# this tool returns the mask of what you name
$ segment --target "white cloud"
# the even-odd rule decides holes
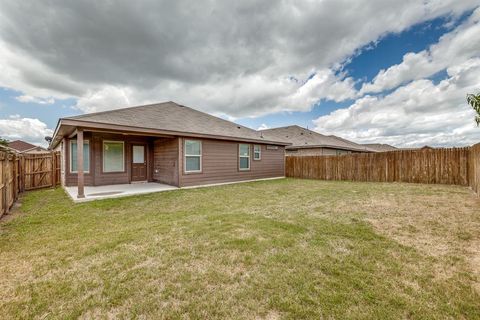
[[[264,123],[263,123],[256,129],[259,130],[263,130],[270,129],[270,127]]]
[[[35,97],[27,95],[22,95],[15,97],[15,99],[21,102],[26,103],[49,104],[53,104],[55,103],[55,99],[51,97],[49,98],[45,98]]]
[[[77,100],[76,108],[86,113],[108,110],[109,109],[120,108],[130,106],[133,101],[128,97],[132,96],[132,90],[128,88],[125,88],[113,86],[105,86],[98,90],[89,90]]]
[[[381,70],[376,76],[371,83],[364,84],[361,91],[364,93],[371,92],[381,92],[385,90],[394,88],[409,81],[428,77],[451,66],[462,62],[472,58],[480,56],[480,8],[477,8],[468,20],[451,32],[444,35],[440,38],[439,42],[431,46],[426,50],[415,53],[410,52],[404,55],[402,63],[394,65],[385,70]]]
[[[93,90],[88,92],[79,99],[76,107],[84,112],[92,112],[144,103],[152,103],[160,101],[171,100],[231,119],[242,117],[254,117],[269,113],[284,111],[307,111],[320,99],[339,101],[355,97],[356,93],[352,79],[334,75],[330,69],[324,69],[316,72],[313,76],[304,82],[297,81],[287,77],[277,80],[254,74],[212,83],[196,84],[187,84],[180,82],[164,81],[152,89],[135,90],[129,87],[106,86],[97,91]]]
[[[140,4],[133,2],[61,1],[47,6],[37,1],[25,6],[20,1],[3,1],[0,13],[0,85],[21,91],[27,96],[45,98],[79,98],[77,108],[87,112],[131,104],[171,100],[191,105],[212,113],[235,117],[242,116],[254,116],[281,111],[307,111],[321,99],[340,101],[354,97],[353,80],[343,75],[335,75],[333,70],[360,48],[390,32],[400,32],[416,23],[444,15],[457,16],[479,4],[478,0],[406,1],[384,0],[302,2],[290,1],[271,1],[226,3],[222,1],[212,1],[207,5],[194,1],[144,1]]]
[[[0,137],[8,140],[12,140],[21,139],[34,144],[46,146],[46,142],[44,139],[45,136],[51,136],[54,132],[48,128],[46,124],[37,119],[27,118],[22,118],[18,115],[13,115],[6,119],[0,119]]]
[[[480,142],[480,129],[474,124],[474,111],[466,104],[465,97],[466,93],[477,92],[480,87],[480,58],[471,59],[447,69],[448,78],[435,85],[432,81],[423,79],[414,81],[397,89],[386,96],[366,96],[356,100],[349,108],[337,110],[328,115],[320,117],[314,121],[317,131],[324,133],[334,133],[356,141],[366,143],[375,142],[388,143],[400,146],[447,145],[468,145]]]

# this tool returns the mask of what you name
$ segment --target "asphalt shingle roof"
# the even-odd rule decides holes
[[[339,137],[331,135],[327,136],[305,128],[295,125],[291,126],[269,129],[262,130],[266,139],[274,139],[291,143],[292,145],[287,147],[287,149],[314,147],[327,147],[345,150],[370,152],[373,151],[364,146]]]
[[[399,149],[393,146],[386,144],[382,144],[378,143],[376,144],[361,144],[363,145],[378,152],[383,152],[394,151],[399,150]]]
[[[14,140],[16,141],[9,142],[8,145],[11,149],[14,149],[20,152],[21,152],[32,149],[37,147],[37,146],[21,140]]]
[[[274,141],[281,142],[284,140],[268,140],[264,138],[262,132],[251,129],[240,125],[173,102],[164,102],[155,104],[119,109],[64,118],[62,119],[85,121],[99,123],[112,124],[140,128],[156,129],[161,130],[226,137],[230,137],[238,139],[256,140],[269,142]]]

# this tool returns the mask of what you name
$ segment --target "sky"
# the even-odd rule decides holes
[[[174,101],[255,129],[297,124],[324,134],[333,134],[361,143],[387,143],[398,147],[445,146],[464,146],[480,142],[480,129],[474,123],[474,111],[466,103],[465,94],[480,92],[480,0],[405,0],[241,1],[211,1],[207,3],[190,0],[160,1],[156,0],[134,1],[18,1],[0,0],[0,137],[11,140],[20,139],[45,146],[44,137],[52,134],[59,118],[86,113],[164,101]]]

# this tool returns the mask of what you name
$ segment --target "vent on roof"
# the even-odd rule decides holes
[[[241,129],[241,127],[239,126],[236,127],[239,129]]]

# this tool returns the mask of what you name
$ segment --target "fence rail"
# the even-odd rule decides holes
[[[480,189],[480,143],[472,147],[411,150],[405,150],[377,153],[364,153],[334,156],[286,156],[286,176],[290,177],[328,180],[344,180],[374,182],[405,182],[435,184],[450,184],[470,186],[478,193]]]
[[[25,155],[13,153],[6,151],[0,151],[0,217],[9,211],[18,198],[19,194],[24,191],[42,188],[54,187],[60,184],[60,152],[55,152],[36,154],[25,154]]]

